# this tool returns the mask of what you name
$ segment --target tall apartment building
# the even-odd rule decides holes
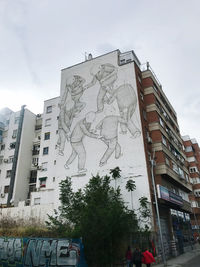
[[[25,200],[27,198],[28,188],[28,184],[27,177],[29,176],[30,168],[32,144],[33,137],[34,133],[35,119],[35,115],[31,112],[22,106],[21,111],[17,112],[12,112],[11,110],[7,109],[2,110],[0,119],[1,127],[0,159],[0,191],[0,203],[5,206],[14,205],[14,206],[18,205],[19,201]]]
[[[199,235],[200,225],[200,149],[196,139],[192,139],[191,140],[189,136],[183,136],[182,138],[184,143],[185,151],[187,157],[188,167],[190,175],[191,182],[193,186],[193,193],[189,195],[192,207],[191,220],[192,227],[196,233],[197,234]]]
[[[152,211],[152,218],[148,223],[153,232],[158,232],[157,223],[157,217],[155,209],[155,193],[152,186],[152,178],[155,179],[165,250],[166,255],[171,253],[171,242],[176,242],[177,248],[182,253],[184,246],[189,245],[190,227],[189,213],[192,213],[188,195],[192,192],[182,141],[175,111],[164,93],[158,80],[148,64],[144,67],[140,63],[137,57],[133,51],[122,53],[117,50],[110,53],[94,58],[90,55],[86,61],[62,70],[61,75],[61,81],[60,96],[45,101],[43,115],[33,116],[29,135],[29,155],[26,160],[27,172],[19,177],[15,176],[13,194],[14,205],[17,206],[19,200],[23,200],[30,206],[54,203],[55,207],[59,204],[59,182],[67,176],[71,176],[74,190],[81,188],[88,182],[92,174],[108,174],[109,170],[117,166],[120,167],[122,176],[117,182],[121,189],[124,199],[131,209],[130,197],[126,189],[126,183],[128,179],[133,179],[137,185],[134,194],[134,210],[139,207],[138,199],[143,196],[147,197]],[[3,164],[0,181],[7,181],[7,184],[1,182],[2,188],[9,185],[9,181],[6,177],[8,169],[3,161],[11,156],[0,153]],[[18,178],[26,183],[25,192],[21,193],[23,189],[16,191]],[[1,146],[7,145],[12,141],[3,138]],[[18,159],[22,156],[18,154]]]

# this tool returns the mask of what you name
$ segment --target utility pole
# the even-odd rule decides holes
[[[154,158],[155,154],[155,150],[154,149],[153,158],[152,157],[150,161],[151,163],[151,175],[153,187],[153,191],[155,200],[156,211],[157,215],[158,225],[160,237],[162,253],[162,255],[164,266],[168,266],[167,265],[165,254],[163,241],[161,225],[160,220],[160,216],[159,212],[157,196],[155,183],[154,174],[154,170],[155,162]]]

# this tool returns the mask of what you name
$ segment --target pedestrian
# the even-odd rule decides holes
[[[142,255],[141,250],[137,247],[133,253],[132,258],[133,265],[134,263],[136,267],[142,267]]]
[[[148,249],[144,249],[146,250],[141,254],[143,255],[142,262],[142,263],[146,264],[147,267],[150,267],[151,265],[151,263],[155,262],[155,260],[151,252],[148,251]]]
[[[125,257],[126,257],[126,259],[127,267],[131,267],[132,258],[132,254],[130,246],[128,246]]]

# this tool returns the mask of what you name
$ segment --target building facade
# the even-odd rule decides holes
[[[200,226],[200,149],[196,139],[192,139],[191,140],[189,136],[183,136],[182,138],[184,143],[185,151],[187,157],[188,167],[190,176],[191,184],[192,182],[193,191],[189,196],[190,201],[192,206],[191,221],[192,227],[194,232],[196,236],[199,236]]]
[[[189,216],[191,209],[189,195],[192,191],[186,160],[176,114],[149,64],[142,66],[133,51],[122,53],[117,50],[95,58],[90,57],[84,62],[62,70],[61,79],[60,96],[45,101],[43,114],[34,115],[25,109],[21,128],[20,141],[16,166],[8,169],[5,160],[12,156],[7,152],[0,152],[1,168],[1,186],[6,198],[1,199],[3,205],[12,205],[17,206],[20,200],[31,207],[36,206],[50,205],[56,208],[59,204],[59,183],[67,176],[71,177],[74,190],[85,186],[93,174],[107,175],[112,168],[119,166],[122,176],[117,183],[129,208],[131,208],[131,198],[126,189],[126,182],[130,179],[135,180],[136,188],[134,195],[134,209],[138,209],[140,196],[148,199],[152,215],[148,223],[153,233],[158,233],[157,218],[155,207],[155,194],[158,200],[165,251],[168,256],[172,252],[171,248],[175,244],[180,254],[188,244],[191,232]],[[7,148],[11,141],[6,135],[6,129],[0,128],[1,145]],[[15,168],[16,172],[13,179],[8,180],[9,170],[13,173]],[[26,113],[31,114],[28,120],[30,127],[26,127]],[[155,180],[157,192],[154,192],[151,179]],[[12,122],[9,126],[9,134],[15,130]],[[5,189],[7,185],[14,189],[9,197],[9,188]],[[9,115],[14,118],[15,114]],[[2,120],[2,125],[6,123]]]

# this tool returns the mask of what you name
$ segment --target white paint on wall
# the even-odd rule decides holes
[[[58,183],[67,176],[72,177],[73,185],[74,190],[84,187],[91,177],[99,173],[102,175],[109,174],[110,169],[119,166],[122,171],[122,177],[117,183],[121,188],[125,200],[130,208],[130,195],[125,188],[127,180],[131,177],[136,183],[137,189],[134,193],[134,208],[138,208],[138,198],[145,195],[150,200],[149,187],[141,126],[141,120],[139,110],[134,63],[118,66],[118,53],[116,51],[103,56],[63,70],[61,78],[61,96],[59,105],[60,109],[60,117],[64,112],[68,125],[69,131],[65,130],[65,146],[63,150],[56,149],[56,178],[55,195],[58,199]],[[113,145],[117,144],[109,157],[103,157],[108,147],[113,150]],[[134,110],[129,117],[129,107],[125,103],[132,103],[132,107]],[[90,134],[85,134],[79,129],[85,125]],[[103,99],[99,97],[100,91],[107,91]],[[60,121],[61,125],[59,131],[65,129]],[[121,146],[121,154],[116,150]],[[103,120],[103,125],[96,128]],[[112,139],[116,135],[117,141]],[[71,122],[68,121],[72,115]],[[126,120],[123,124],[121,120]],[[74,160],[72,153],[74,152]],[[82,139],[81,135],[84,135]]]

